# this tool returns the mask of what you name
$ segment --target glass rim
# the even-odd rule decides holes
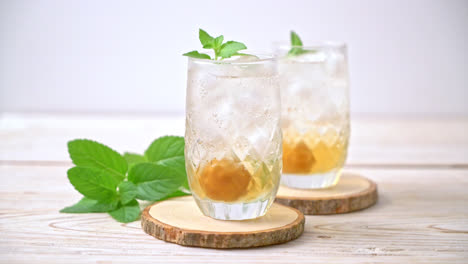
[[[222,60],[204,59],[198,58],[188,57],[188,60],[197,63],[201,64],[214,65],[235,65],[233,66],[251,65],[262,64],[268,62],[273,62],[275,61],[275,57],[273,54],[264,52],[255,52],[247,50],[248,51],[241,51],[241,53],[246,53],[250,55],[253,55],[259,58],[259,59],[252,61],[236,61]]]
[[[274,41],[273,44],[275,48],[285,49],[288,48],[288,49],[292,48],[313,49],[334,48],[346,48],[348,44],[344,41],[326,40],[322,40],[324,41],[314,41],[310,42],[309,41],[307,45],[300,46],[296,45],[291,45],[290,43],[283,41]]]

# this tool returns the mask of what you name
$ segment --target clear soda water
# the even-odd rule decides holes
[[[280,117],[281,113],[279,87],[277,72],[273,59],[259,59],[254,57],[218,62],[189,58],[186,106],[186,123],[185,146],[186,168],[192,194],[201,210],[205,215],[218,219],[229,220],[238,220],[255,218],[264,215],[274,200],[278,188],[281,171],[282,136],[280,126]]]
[[[303,48],[309,52],[296,56],[288,56],[285,52],[279,55],[278,66],[280,77],[282,108],[283,152],[283,173],[281,182],[287,186],[297,188],[323,188],[331,186],[337,183],[341,174],[346,159],[350,129],[349,118],[348,72],[346,58],[346,50],[344,46],[331,46],[325,45],[315,47]]]

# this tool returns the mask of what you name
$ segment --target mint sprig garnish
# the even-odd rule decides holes
[[[223,34],[215,38],[210,35],[205,31],[203,29],[199,29],[199,39],[204,49],[212,49],[214,52],[214,56],[213,60],[224,59],[229,58],[233,56],[242,56],[247,55],[242,53],[238,53],[238,51],[247,49],[246,45],[240,42],[234,41],[228,41],[223,44],[224,38]],[[210,55],[204,53],[200,53],[195,50],[190,52],[184,53],[183,56],[194,57],[192,58],[208,59],[212,59]]]
[[[296,32],[292,31],[290,33],[290,40],[292,48],[289,50],[288,55],[291,56],[296,56],[307,53],[314,53],[317,51],[313,50],[306,50],[301,47],[303,47],[303,43],[299,36]]]
[[[152,201],[157,201],[177,196],[188,195],[188,183],[185,170],[184,149],[184,137],[166,136],[157,139],[153,142],[143,155],[127,152],[123,156],[114,150],[100,143],[90,140],[82,139],[70,141],[68,145],[68,151],[73,162],[76,166],[68,170],[68,177],[74,188],[84,196],[79,202],[60,211],[64,213],[96,213],[107,212],[117,221],[125,223],[135,221],[140,216],[140,207],[137,199]]]

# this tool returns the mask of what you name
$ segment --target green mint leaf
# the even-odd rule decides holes
[[[185,172],[181,175],[182,172],[180,168],[174,168],[167,165],[148,163],[141,163],[134,166],[130,171],[128,176],[128,180],[134,183],[137,188],[137,198],[142,200],[157,201],[177,191],[185,179],[186,179]],[[166,164],[177,163],[177,158],[172,160],[165,160]]]
[[[118,209],[109,212],[110,215],[116,220],[123,223],[128,223],[137,220],[140,214],[140,208],[138,202],[135,200],[133,200],[128,203],[129,204],[123,205],[120,204]]]
[[[202,45],[204,46],[208,44],[212,44],[214,40],[214,38],[207,33],[207,32],[202,29],[199,29],[199,39]]]
[[[128,164],[129,170],[136,164],[145,162],[149,162],[148,161],[144,155],[137,154],[128,152],[125,152],[123,156],[127,162]]]
[[[175,177],[180,187],[182,187],[188,190],[189,190],[188,179],[186,174],[185,163],[185,158],[182,156],[179,156],[168,159],[161,160],[155,163],[162,166],[163,166],[171,170],[173,177]]]
[[[118,201],[114,200],[109,202],[102,202],[95,200],[90,199],[86,197],[83,197],[79,202],[71,206],[63,208],[63,209],[59,211],[62,213],[99,213],[111,211],[116,209],[118,205]]]
[[[133,183],[128,181],[124,181],[118,186],[119,190],[120,198],[121,201],[124,205],[132,201],[137,195],[137,188]]]
[[[165,166],[170,168],[180,185],[188,189],[188,184],[185,167],[184,149],[185,143],[183,137],[175,136],[167,136],[156,139],[145,152],[145,156],[148,160],[157,164]]]
[[[145,156],[149,161],[153,162],[157,162],[159,161],[176,157],[184,157],[184,138],[179,136],[165,136],[154,140],[145,152]]]
[[[112,174],[107,171],[93,168],[79,167],[73,167],[67,171],[68,176],[69,180],[76,190],[88,198],[101,201],[109,201],[117,196],[116,189],[118,183],[115,179]]]
[[[314,53],[317,51],[313,50],[306,50],[302,48],[303,44],[298,34],[293,31],[291,31],[291,37],[290,35],[291,41],[291,46],[294,46],[289,50],[288,55],[291,56],[296,56],[307,53]]]
[[[219,52],[219,56],[220,56],[223,58],[229,58],[234,55],[238,52],[238,51],[243,50],[248,48],[242,43],[234,41],[228,41],[222,45]]]
[[[68,142],[68,150],[71,158],[74,164],[81,167],[93,168],[105,170],[109,173],[118,181],[122,181],[125,177],[128,167],[126,160],[117,152],[106,146],[95,141],[83,139],[79,139]]]
[[[191,58],[207,59],[211,59],[211,58],[208,54],[200,53],[197,51],[190,51],[192,52],[184,53],[183,56],[193,57]]]
[[[296,32],[292,31],[291,30],[290,36],[291,42],[291,46],[303,46],[303,44],[300,38]]]
[[[224,37],[225,36],[221,35],[217,37],[216,37],[213,42],[213,48],[217,49],[221,47],[224,39]]]
[[[209,43],[202,46],[204,47],[202,48],[207,49],[213,49],[214,47],[213,43]]]

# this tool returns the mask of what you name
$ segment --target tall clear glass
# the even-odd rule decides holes
[[[326,42],[306,47],[302,47],[276,44],[276,51],[280,79],[282,106],[283,152],[283,174],[281,178],[281,183],[290,187],[306,189],[313,188],[323,188],[335,185],[339,179],[346,159],[350,129],[349,114],[349,86],[346,44]]]
[[[280,125],[281,110],[278,77],[275,61],[272,57],[258,56],[249,56],[234,60],[217,61],[189,58],[186,106],[186,121],[185,148],[186,168],[190,186],[193,196],[203,214],[216,219],[229,220],[240,220],[257,218],[265,214],[274,200],[279,185],[282,163],[282,137]]]

